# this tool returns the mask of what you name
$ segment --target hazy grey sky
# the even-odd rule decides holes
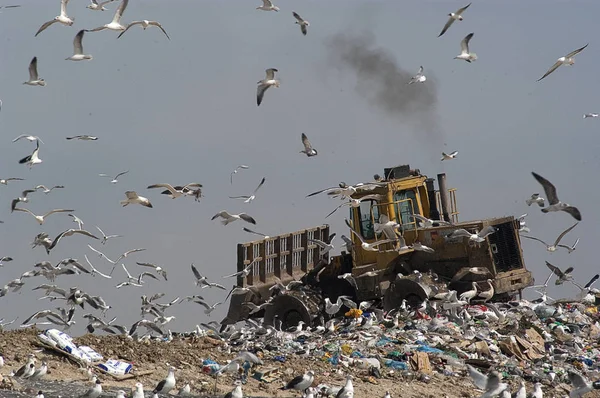
[[[113,288],[125,276],[117,267],[112,280],[84,275],[59,277],[56,283],[65,288],[75,286],[109,301],[119,322],[128,326],[139,318],[140,295],[167,292],[161,303],[178,296],[203,294],[210,303],[224,299],[226,292],[195,288],[190,268],[192,261],[208,278],[230,285],[234,282],[220,277],[236,270],[236,243],[255,239],[242,231],[242,221],[225,227],[209,218],[219,211],[247,212],[258,220],[255,230],[274,235],[321,224],[337,202],[325,197],[304,198],[307,193],[345,181],[351,184],[370,179],[386,167],[406,163],[428,175],[447,172],[449,186],[457,188],[461,220],[527,213],[532,235],[551,241],[575,220],[565,213],[543,215],[537,207],[527,208],[524,201],[532,193],[543,191],[531,175],[532,169],[556,184],[560,198],[579,207],[585,220],[565,238],[567,244],[582,237],[576,252],[548,254],[538,242],[523,240],[526,265],[542,283],[547,275],[545,259],[560,267],[575,266],[575,278],[584,282],[596,272],[594,245],[598,199],[598,119],[582,119],[583,112],[600,112],[594,79],[600,55],[595,38],[600,3],[593,1],[476,1],[442,38],[437,37],[449,14],[467,1],[315,1],[279,0],[280,13],[257,11],[260,1],[131,0],[122,22],[142,19],[159,20],[172,38],[169,42],[158,29],[134,27],[118,40],[112,30],[85,34],[84,51],[95,58],[88,62],[65,61],[72,53],[72,40],[79,29],[90,29],[109,22],[119,2],[108,5],[111,11],[97,12],[86,9],[86,0],[71,0],[67,13],[76,19],[72,28],[56,24],[34,38],[39,25],[59,14],[60,1],[15,1],[23,7],[1,12],[0,68],[1,128],[0,178],[21,177],[27,180],[0,187],[0,255],[15,258],[0,270],[3,285],[44,259],[55,263],[69,256],[84,261],[84,253],[102,271],[113,267],[86,248],[89,242],[114,259],[129,248],[148,248],[125,261],[131,273],[143,271],[134,261],[161,263],[169,273],[169,282],[148,280],[143,288]],[[332,37],[373,37],[373,42],[410,75],[423,65],[428,79],[423,89],[434,90],[438,99],[428,111],[435,135],[407,114],[392,115],[372,102],[352,71],[333,61]],[[54,208],[73,208],[91,232],[97,224],[108,234],[125,235],[103,246],[79,235],[65,239],[48,256],[42,248],[30,249],[35,234],[45,231],[52,237],[75,225],[67,215],[53,214],[41,227],[27,213],[10,213],[10,199],[39,184],[67,186],[65,190],[32,194],[28,208],[38,215]],[[0,317],[20,316],[20,322],[35,311],[55,307],[59,302],[38,301],[39,293],[30,291],[45,278],[26,279],[22,291],[1,298]],[[173,200],[145,187],[154,183],[181,184],[194,181],[203,183],[205,196],[199,204],[188,198]],[[208,319],[197,304],[183,303],[166,312],[177,317],[168,327],[179,332]],[[22,132],[40,136],[45,143],[39,153],[44,162],[31,170],[17,161],[33,151],[34,143],[10,141]],[[256,83],[270,66],[278,69],[282,87],[268,89],[261,107],[256,107]],[[572,67],[562,67],[541,82],[535,83],[558,58],[590,42]],[[154,209],[118,205],[126,190],[135,190],[152,201]],[[460,39],[474,31],[470,47],[480,58],[472,64],[453,59],[460,51]],[[39,75],[47,80],[47,87],[25,87],[31,57],[38,56]],[[227,197],[250,193],[264,176],[267,181],[251,205]],[[320,153],[311,159],[299,153],[303,131]],[[293,9],[311,23],[307,37],[302,36],[292,15]],[[347,234],[343,211],[329,219],[333,231]],[[97,142],[66,141],[66,135],[96,134]],[[98,173],[114,174],[130,169],[115,186]],[[566,286],[549,290],[552,296],[575,295],[576,290]],[[240,162],[252,167],[238,174],[230,186],[229,174]],[[443,150],[460,152],[455,161],[439,162]],[[80,310],[72,334],[82,333],[85,323]],[[210,318],[220,322],[228,306],[223,304]]]

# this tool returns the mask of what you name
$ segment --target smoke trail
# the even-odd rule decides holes
[[[437,89],[435,80],[430,78],[424,83],[407,84],[417,71],[405,71],[396,62],[393,56],[384,49],[375,47],[373,34],[363,34],[359,36],[350,36],[338,33],[326,41],[333,65],[337,67],[347,67],[357,75],[357,92],[375,106],[393,117],[405,122],[415,123],[419,131],[418,137],[420,141],[426,141],[431,144],[435,144],[438,150],[443,142],[443,137],[437,122]],[[427,77],[427,68],[424,73]]]

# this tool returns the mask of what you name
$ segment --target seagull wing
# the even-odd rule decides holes
[[[139,198],[138,194],[134,191],[126,191],[125,194],[128,199],[133,200],[137,199]]]
[[[37,62],[37,58],[36,56],[32,58],[32,59],[29,66],[29,70],[30,80],[38,80]]]
[[[50,215],[56,213],[68,212],[72,212],[76,210],[62,209],[55,209],[50,211],[45,214],[44,214],[43,218],[45,218]]]
[[[83,54],[82,39],[85,32],[85,30],[81,29],[76,35],[73,41],[74,51],[75,55],[79,54]]]
[[[121,172],[117,174],[114,178],[115,179],[116,179],[120,176],[125,174],[129,172],[128,169],[127,171]]]
[[[257,187],[254,191],[254,193],[255,195],[257,191],[261,188],[264,183],[266,179],[264,176],[261,181]]]
[[[202,277],[200,273],[198,271],[194,265],[195,264],[191,264],[191,268],[194,275],[196,279],[201,279]]]
[[[466,364],[469,374],[473,381],[476,387],[482,390],[486,390],[487,385],[488,381],[488,377],[484,375],[473,367],[473,366]]]
[[[549,75],[562,65],[562,62],[558,61],[541,77],[541,78],[537,80],[538,82],[540,81]]]
[[[475,33],[469,33],[461,42],[461,48],[462,52],[468,54],[469,52],[469,43],[472,38],[474,34]]]
[[[67,12],[66,8],[69,1],[70,0],[61,0],[61,10],[60,12],[61,16],[65,17],[67,16]]]
[[[557,204],[559,201],[557,194],[557,191],[554,185],[549,181],[535,172],[532,172],[533,177],[541,184],[544,189],[547,198],[551,206],[552,205]]]
[[[165,188],[170,191],[173,195],[177,194],[177,192],[170,184],[164,183],[160,183],[162,184],[156,184],[150,185],[146,188],[148,189],[159,188]]]
[[[554,244],[556,246],[557,246],[563,237],[574,228],[578,225],[578,222],[568,228],[559,235]]]
[[[557,277],[562,278],[564,277],[564,273],[557,267],[553,265],[546,261],[547,262],[545,262],[547,266]]]
[[[348,205],[351,203],[349,202],[345,202],[343,203],[338,206],[325,217],[326,218],[327,218],[337,211],[337,210],[346,205]]]
[[[264,95],[265,91],[271,86],[264,84],[263,84],[262,83],[258,85],[257,90],[257,105],[259,106],[262,102]]]
[[[309,152],[312,148],[312,146],[307,137],[306,134],[302,133],[301,138],[303,144],[306,152]]]
[[[572,206],[568,206],[562,209],[562,210],[568,213],[573,216],[576,220],[581,221],[582,219],[582,217],[580,212],[577,207]]]
[[[17,211],[26,212],[30,214],[35,217],[37,216],[32,212],[30,210],[23,208],[18,208],[16,207],[12,210]]]
[[[127,25],[126,29],[121,32],[117,37],[118,38],[119,38],[133,26],[144,23],[142,22],[144,21],[133,21]]]
[[[496,232],[496,228],[493,226],[488,226],[484,228],[479,232],[478,231],[478,235],[480,238],[484,238],[491,234]]]
[[[273,80],[275,76],[275,72],[278,72],[278,70],[274,68],[270,68],[266,70],[266,80]]]
[[[454,18],[450,17],[449,17],[448,21],[447,21],[438,37],[441,37],[449,28],[454,22],[455,21]]]
[[[50,26],[58,21],[53,19],[45,23],[40,27],[35,35],[35,37]]]
[[[211,219],[212,220],[217,219],[215,218],[220,217],[226,219],[227,219],[231,217],[231,214],[226,211],[220,211],[220,212],[214,215]]]
[[[165,30],[159,22],[155,21],[152,21],[148,24],[151,25],[156,26],[161,29],[161,30],[170,41],[170,38]]]
[[[540,242],[547,246],[550,246],[547,243],[540,239],[535,237],[524,235],[520,237],[522,237],[523,238],[535,240]]]
[[[247,222],[252,224],[256,224],[256,222],[254,218],[245,213],[240,213],[239,216],[241,219]]]
[[[571,52],[564,57],[569,58],[570,58],[576,55],[585,49],[589,44],[589,43],[584,46],[578,49]]]
[[[304,22],[303,18],[298,14],[294,11],[293,10],[293,15],[300,23]]]
[[[130,0],[122,0],[120,5],[119,6],[116,11],[112,22],[115,23],[120,23],[121,18],[128,4],[128,1]]]
[[[449,236],[454,237],[470,237],[472,234],[466,230],[461,228],[462,229],[458,229],[452,232]]]
[[[471,4],[470,2],[469,4],[457,10],[455,14],[459,15],[463,15],[462,14]]]

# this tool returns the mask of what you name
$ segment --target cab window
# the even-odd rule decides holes
[[[366,200],[361,202],[360,206],[356,209],[358,213],[360,224],[358,231],[363,237],[366,240],[374,239],[375,237],[374,226],[372,220],[379,221],[379,208],[375,200]],[[373,220],[371,217],[371,208],[373,213]],[[353,214],[352,210],[355,210],[351,208],[351,215]],[[354,223],[355,228],[357,223]]]
[[[394,197],[394,202],[398,202],[396,204],[397,222],[402,225],[407,225],[415,221],[411,216],[413,215],[413,207],[418,215],[418,205],[415,190],[402,190],[395,192]]]

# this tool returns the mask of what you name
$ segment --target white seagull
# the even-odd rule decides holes
[[[350,224],[348,220],[346,219],[346,223],[350,228],[351,232],[361,241],[361,247],[366,251],[371,251],[375,252],[379,251],[378,246],[387,243],[394,242],[394,240],[393,239],[389,239],[377,241],[373,243],[369,243],[365,241],[363,237],[352,228],[351,229]]]
[[[127,198],[128,199],[120,201],[120,204],[124,207],[128,205],[129,204],[139,204],[146,207],[151,208],[153,207],[151,203],[147,198],[140,196],[134,191],[126,191],[125,194]]]
[[[296,19],[298,21],[294,22],[300,26],[302,34],[306,36],[307,32],[307,27],[310,26],[309,22],[305,20],[298,14],[294,11],[293,10],[293,15]]]
[[[159,382],[153,391],[153,394],[161,393],[162,394],[167,394],[175,387],[176,381],[174,374],[176,369],[172,365],[169,369],[167,377]]]
[[[75,215],[71,213],[70,213],[67,215],[73,218],[73,222],[78,224],[79,229],[82,229],[82,227],[84,224],[83,220],[82,220],[78,217]]]
[[[52,190],[57,189],[62,189],[65,187],[62,185],[56,185],[48,189],[46,186],[42,185],[38,185],[34,188],[37,190],[41,189],[45,194],[49,194]]]
[[[254,234],[261,236],[265,239],[267,239],[271,237],[267,235],[262,233],[251,230],[245,227],[243,227],[243,230],[246,232]]]
[[[110,182],[114,184],[118,182],[118,177],[125,174],[129,172],[128,169],[127,171],[121,172],[116,175]],[[112,177],[106,174],[102,173],[103,174],[99,174],[99,176],[104,177]]]
[[[313,148],[311,144],[306,135],[306,134],[302,133],[301,137],[302,143],[305,149],[299,152],[306,154],[308,158],[309,157],[315,156],[318,154],[317,150]]]
[[[5,185],[7,185],[9,181],[21,181],[25,180],[22,178],[12,177],[10,178],[0,179],[0,184]]]
[[[177,190],[172,186],[169,184],[165,183],[162,183],[158,184],[149,185],[146,189],[162,188],[166,188],[170,193],[171,198],[174,199],[186,194],[186,190],[190,187],[198,188],[202,188],[202,184],[196,183],[191,183],[187,184],[180,189],[182,190]]]
[[[538,204],[540,207],[544,207],[545,205],[545,199],[542,197],[541,197],[539,193],[535,193],[531,195],[531,198],[527,199],[526,202],[527,205],[530,206],[534,203]]]
[[[467,364],[466,366],[475,386],[486,392],[481,396],[484,398],[493,397],[500,394],[500,393],[508,388],[507,384],[501,382],[501,375],[496,371],[491,371],[487,377],[470,365]]]
[[[84,55],[83,50],[82,41],[85,30],[81,29],[76,35],[73,41],[74,52],[73,55],[65,59],[66,60],[78,61],[87,60],[91,60],[94,58],[90,55]]]
[[[137,25],[141,25],[143,28],[143,30],[145,30],[150,26],[155,26],[161,29],[161,30],[170,41],[170,37],[160,23],[156,21],[142,20],[138,21],[134,21],[128,24],[125,30],[120,33],[117,38],[119,38],[128,30],[133,26]]]
[[[35,35],[37,37],[40,33],[53,24],[57,22],[67,26],[71,26],[74,22],[74,18],[70,18],[67,14],[66,8],[69,0],[61,0],[61,10],[60,15],[55,17],[54,19],[47,22],[42,25],[39,29]]]
[[[283,387],[282,386],[281,390],[286,390],[293,389],[299,391],[303,391],[307,389],[307,388],[311,386],[314,380],[314,371],[310,370],[308,372],[300,376],[296,376]]]
[[[426,77],[423,73],[423,66],[420,66],[418,73],[413,77],[411,79],[407,84],[412,84],[417,82],[421,83],[426,81],[427,78]]]
[[[545,262],[548,268],[555,274],[557,278],[555,282],[555,285],[560,285],[567,281],[572,281],[573,278],[572,273],[574,271],[574,267],[569,267],[564,271],[561,270],[557,267],[553,265],[546,261],[547,262]]]
[[[537,181],[541,184],[544,189],[547,198],[549,202],[549,206],[540,210],[544,213],[560,211],[564,211],[568,213],[578,221],[582,221],[582,217],[580,212],[577,208],[566,203],[564,203],[559,200],[555,186],[549,181],[543,177],[534,172],[531,173]]]
[[[444,152],[442,152],[442,156],[441,161],[447,160],[451,160],[455,158],[458,154],[458,151],[454,151],[449,154],[447,154]]]
[[[22,134],[12,140],[12,142],[15,142],[23,138],[24,138],[31,142],[38,141],[40,141],[43,145],[44,143],[38,136],[34,136],[25,134]]]
[[[570,247],[562,245],[559,245],[560,242],[565,235],[569,232],[576,226],[578,225],[578,222],[573,225],[562,232],[557,238],[553,244],[548,244],[542,240],[538,238],[530,236],[521,236],[524,238],[531,239],[540,242],[546,246],[547,250],[548,251],[552,253],[556,251],[557,250],[559,246],[565,247],[570,250]]]
[[[344,206],[349,206],[353,208],[361,207],[360,206],[363,200],[371,200],[380,201],[382,198],[382,196],[378,194],[369,194],[357,199],[351,198],[350,197],[348,202],[344,202],[337,207],[324,218],[328,218],[330,216],[339,209]]]
[[[259,107],[262,102],[264,94],[267,89],[272,86],[276,87],[280,87],[280,81],[275,79],[275,72],[278,72],[278,70],[274,68],[270,68],[266,70],[266,78],[258,82],[257,93],[257,104]],[[264,2],[269,1],[267,0],[263,0]]]
[[[588,392],[592,391],[594,388],[592,383],[588,382],[584,377],[572,370],[568,370],[568,378],[573,386],[573,387],[569,394],[569,398],[579,398],[584,396]]]
[[[69,209],[55,209],[50,211],[43,215],[39,216],[27,209],[14,207],[14,210],[28,213],[32,215],[40,225],[42,225],[47,217],[52,214],[57,213],[69,212],[73,212],[75,210]]]
[[[232,185],[233,179],[233,175],[238,173],[238,171],[245,169],[249,169],[249,166],[243,164],[238,166],[230,173],[230,182]]]
[[[231,196],[228,198],[235,199],[244,199],[244,203],[248,203],[252,202],[255,198],[255,195],[260,188],[261,188],[265,181],[265,177],[263,177],[261,181],[254,191],[252,195],[246,196],[239,196],[231,197]]]
[[[91,32],[101,31],[107,29],[117,31],[123,31],[128,28],[120,23],[122,15],[127,7],[129,0],[122,0],[114,15],[113,20],[109,23],[102,26],[86,31]]]
[[[22,83],[24,84],[32,86],[46,86],[46,83],[44,79],[39,77],[37,69],[37,58],[38,57],[34,56],[31,61],[29,65],[29,75],[30,77],[28,81]]]
[[[219,217],[223,218],[222,223],[223,225],[227,225],[235,221],[240,219],[252,224],[256,224],[255,219],[245,213],[233,214],[228,213],[227,211],[223,210],[213,216],[210,220],[213,220]]]
[[[279,7],[272,5],[274,4],[270,1],[272,0],[262,0],[263,4],[263,5],[256,8],[257,10],[270,11],[274,11],[278,12],[279,11]]]
[[[464,18],[463,19],[462,14],[471,4],[470,2],[469,4],[457,10],[456,12],[448,14],[449,18],[438,37],[441,37],[450,27],[456,20],[462,21]]]
[[[32,154],[25,157],[19,160],[19,164],[25,164],[29,165],[30,170],[35,164],[39,164],[43,162],[39,157],[39,141],[37,141],[36,149],[32,152]]]
[[[96,0],[91,0],[91,4],[87,6],[86,7],[86,8],[97,11],[104,11],[109,10],[103,6],[116,0],[108,0],[98,3],[98,1]]]
[[[556,62],[541,78],[537,80],[538,82],[545,78],[557,69],[562,65],[567,65],[571,66],[575,63],[574,56],[578,54],[582,51],[587,47],[589,43],[584,46],[578,49],[571,52],[565,56],[559,58]]]
[[[599,117],[599,114],[597,113],[587,113],[583,115],[583,117],[584,119],[589,118],[595,118]]]
[[[103,246],[105,244],[107,240],[111,238],[122,237],[121,235],[106,235],[97,225],[96,227],[101,234],[103,235],[102,242]]]
[[[469,33],[461,42],[461,53],[453,59],[460,59],[470,63],[478,59],[476,53],[471,53],[469,49],[469,43],[472,38],[474,34],[475,33]]]
[[[480,243],[484,242],[486,237],[491,234],[496,232],[496,228],[492,226],[488,226],[479,231],[474,232],[476,233],[471,233],[464,229],[458,229],[452,232],[448,237],[465,237],[469,238],[469,242]]]

